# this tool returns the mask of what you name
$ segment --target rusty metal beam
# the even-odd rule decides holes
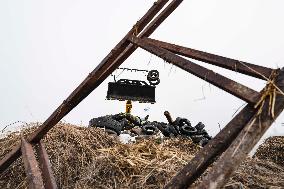
[[[51,165],[49,160],[48,155],[45,148],[41,140],[38,144],[37,149],[38,154],[39,162],[43,177],[45,188],[52,189],[57,189],[56,181],[55,180],[52,169],[51,170]]]
[[[192,160],[177,173],[164,188],[167,189],[182,189],[187,188],[197,180],[211,164],[215,161],[216,157],[223,153],[235,139],[244,127],[249,121],[255,115],[257,111],[252,105],[248,104],[212,139],[210,140],[208,144],[199,151]]]
[[[163,7],[169,0],[158,0],[147,12],[133,27],[127,34],[111,51],[102,61],[88,76],[69,96],[50,116],[42,125],[41,127],[28,137],[28,141],[33,142],[39,142],[50,129],[55,125],[66,115],[84,99],[93,91],[99,81],[99,79],[105,71],[124,51],[128,47],[129,43],[128,38],[132,35],[136,35],[140,33],[143,29],[155,16]],[[11,152],[6,155],[0,162],[0,174],[12,163],[21,155],[20,146],[19,144],[13,148]]]
[[[21,140],[21,145],[22,157],[25,169],[29,187],[29,189],[43,189],[44,187],[43,181],[41,175],[41,174],[38,163],[35,156],[32,145],[29,143],[22,137]]]
[[[234,71],[247,75],[261,79],[265,80],[264,76],[268,79],[271,73],[272,73],[273,69],[248,63],[237,60],[232,59],[216,55],[201,51],[181,46],[148,38],[144,40],[156,46],[158,46],[176,54],[180,55],[200,61],[208,63],[217,66]]]
[[[190,73],[210,83],[247,102],[253,104],[257,103],[258,99],[259,99],[260,95],[259,93],[243,85],[225,77],[208,69],[194,63],[171,52],[162,48],[153,45],[148,43],[144,39],[140,39],[132,35],[129,39],[132,43],[148,51],[148,52],[152,53],[168,62],[169,62]]]
[[[264,106],[259,108],[260,112],[253,117],[230,146],[222,155],[214,165],[207,175],[196,188],[200,189],[206,188],[210,188],[214,189],[223,187],[226,183],[234,171],[241,163],[247,156],[248,154],[261,138],[266,131],[280,114],[284,108],[284,97],[283,93],[284,89],[284,70],[283,68],[277,78],[275,83],[282,92],[280,95],[280,91],[274,93],[276,96],[275,107],[269,103],[270,99],[269,96],[266,97]],[[272,111],[274,111],[274,116],[272,116]]]

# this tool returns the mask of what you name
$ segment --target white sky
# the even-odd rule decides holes
[[[0,130],[4,126],[15,121],[36,122],[43,122],[98,64],[117,43],[144,14],[151,6],[154,0],[106,0],[102,1],[94,0],[51,0],[47,1],[39,0],[0,0],[0,77],[1,81],[0,90]],[[284,66],[284,21],[284,0],[185,0],[180,6],[158,29],[151,37],[157,39],[260,65],[275,68]],[[170,111],[173,116],[187,117],[195,124],[200,121],[204,122],[211,135],[215,135],[219,130],[218,123],[223,127],[231,120],[234,113],[244,102],[229,94],[179,69],[166,64],[160,59],[142,50],[137,50],[121,67],[126,67],[159,70],[161,75],[161,84],[157,86],[156,95],[156,105],[134,103],[133,113],[137,115],[145,115],[143,109],[150,107],[150,120],[166,121],[162,113],[166,110]],[[73,123],[87,125],[89,120],[94,117],[124,111],[124,102],[109,101],[105,100],[108,82],[113,81],[111,77],[62,120]],[[201,64],[258,91],[264,87],[265,82],[233,72],[203,64]],[[284,126],[280,126],[284,121],[283,113],[266,135],[284,135]],[[132,79],[138,76],[124,73],[119,77]],[[141,79],[147,79],[142,74]]]

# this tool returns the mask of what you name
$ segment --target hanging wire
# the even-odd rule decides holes
[[[5,130],[7,128],[18,123],[21,123],[27,125],[29,124],[23,121],[17,121],[12,123],[11,123],[5,126],[4,127],[1,131],[2,134]]]
[[[243,107],[246,103],[243,103],[240,107],[239,106],[233,114],[232,117]]]
[[[202,93],[203,97],[195,100],[193,101],[201,101],[206,99],[204,91],[204,85],[202,85]]]
[[[172,63],[172,65],[169,71],[168,76],[171,74],[172,69],[174,65]]]
[[[118,75],[116,78],[117,80],[118,78],[124,71],[124,68]]]
[[[149,66],[151,62],[153,54],[152,53],[147,64],[147,66]]]

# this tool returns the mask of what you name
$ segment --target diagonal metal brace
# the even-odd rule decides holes
[[[129,38],[132,43],[151,53],[152,53],[168,62],[169,62],[190,73],[204,80],[237,97],[251,104],[256,104],[259,98],[260,98],[260,94],[252,89],[249,88],[243,85],[225,77],[208,69],[196,64],[169,51],[159,47],[153,45],[148,43],[144,39],[140,39],[133,36]]]
[[[264,96],[263,106],[260,106],[257,113],[245,126],[244,128],[238,136],[226,151],[222,155],[219,159],[214,165],[207,175],[196,188],[201,189],[206,188],[210,188],[214,189],[223,187],[226,183],[235,170],[247,156],[248,154],[261,138],[267,130],[284,109],[284,68],[279,74],[274,83],[269,83],[270,87],[263,90],[273,89],[275,91],[266,91],[270,92],[269,96]],[[274,95],[272,100],[270,95]]]
[[[149,37],[160,25],[179,5],[184,1],[182,0],[173,0],[158,16],[154,18],[152,22],[137,36],[140,38]],[[108,69],[105,70],[105,71],[100,78],[96,85],[94,85],[95,88],[99,86],[109,75],[127,59],[137,48],[137,46],[132,44],[129,44],[128,46],[122,54],[114,61],[112,65],[110,65]]]
[[[136,35],[140,33],[143,29],[155,16],[163,7],[169,0],[158,0],[127,34],[88,76],[69,96],[50,116],[42,125],[41,127],[28,137],[28,141],[33,142],[39,142],[52,127],[56,124],[75,107],[93,91],[111,72],[106,73],[106,70],[111,69],[115,69],[120,65],[118,64],[113,65],[113,63],[123,53],[124,56],[120,63],[120,64],[132,53],[125,53],[130,44],[128,40],[129,36]],[[22,147],[18,143],[4,158],[0,160],[0,173],[6,170],[8,166],[14,162],[21,154],[20,148]],[[155,25],[159,26],[164,19],[175,9],[174,7],[179,5],[183,0],[173,0],[174,4],[169,4],[173,7],[165,12],[161,12],[159,19],[154,19],[151,26],[145,33],[149,35],[157,28]],[[111,64],[114,67],[110,68]],[[104,77],[101,76],[104,75]]]
[[[200,150],[190,162],[181,169],[170,181],[163,189],[182,189],[187,188],[193,184],[205,171],[215,160],[216,158],[226,150],[235,139],[249,121],[254,116],[257,111],[252,105],[248,104],[219,132],[213,139],[211,139],[207,145]]]
[[[237,72],[254,77],[265,80],[265,77],[269,78],[273,70],[273,69],[248,63],[237,60],[232,59],[216,55],[201,51],[190,48],[185,47],[169,43],[156,40],[148,38],[144,38],[144,40],[153,45],[158,46],[176,54],[204,62],[217,66]]]

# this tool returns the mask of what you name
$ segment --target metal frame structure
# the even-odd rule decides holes
[[[199,184],[194,186],[196,188],[218,188],[223,187],[229,177],[263,135],[284,108],[284,69],[273,69],[260,66],[188,48],[148,38],[166,18],[181,4],[183,0],[158,0],[138,22],[133,27],[126,35],[88,76],[33,134],[28,136],[27,141],[34,144],[39,142],[54,125],[55,125],[85,98],[96,88],[116,69],[139,47],[192,74],[249,103],[204,147],[197,154],[165,187],[167,189],[176,189],[193,187],[193,184],[215,160],[216,162]],[[260,79],[267,80],[267,85],[262,91],[258,92],[232,80],[214,72],[191,61],[183,57],[197,60]],[[0,173],[7,169],[21,154],[25,155],[21,149],[21,145],[19,142],[0,162]],[[168,3],[165,9],[163,8]]]

